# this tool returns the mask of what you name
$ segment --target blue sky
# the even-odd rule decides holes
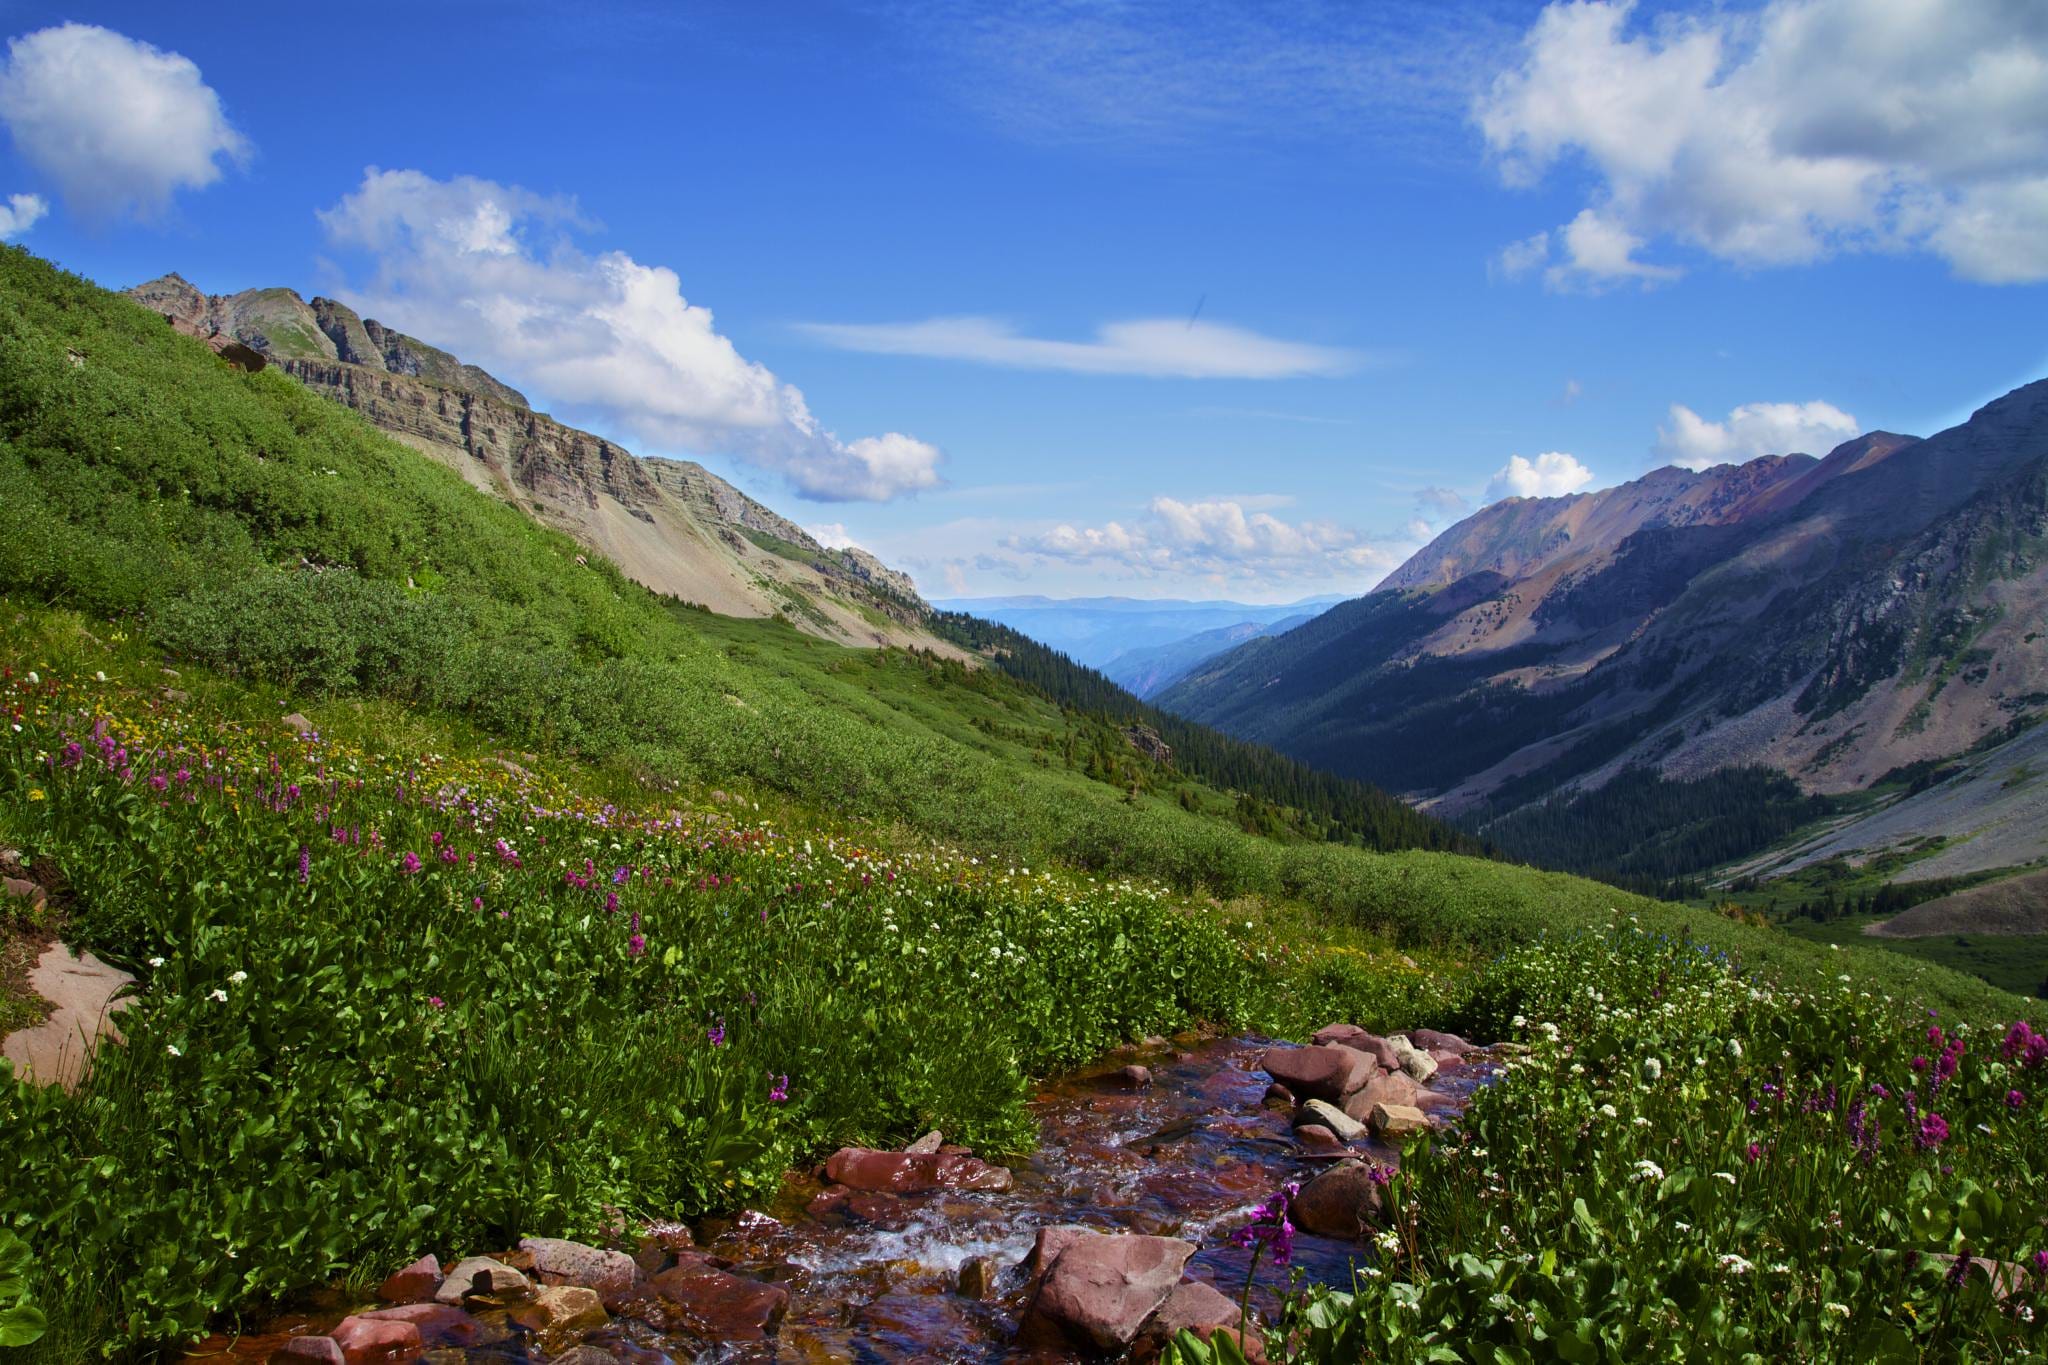
[[[1600,487],[1656,466],[1825,447],[1864,428],[1929,432],[2048,367],[2048,7],[2008,0],[1778,0],[1746,6],[1103,3],[1031,0],[992,11],[906,0],[901,3],[531,6],[514,3],[265,8],[15,3],[0,9],[10,52],[0,79],[0,234],[115,288],[175,269],[212,293],[274,283],[334,295],[496,371],[548,409],[647,453],[697,457],[795,519],[908,566],[928,593],[1099,593],[1276,600],[1367,588],[1425,537],[1491,496]]]

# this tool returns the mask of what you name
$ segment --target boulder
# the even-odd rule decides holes
[[[1346,1100],[1343,1106],[1346,1115],[1359,1122],[1368,1121],[1372,1109],[1376,1104],[1385,1103],[1420,1107],[1421,1099],[1427,1092],[1407,1073],[1396,1070],[1376,1077],[1364,1087]]]
[[[1409,1032],[1409,1038],[1418,1047],[1433,1053],[1442,1051],[1461,1055],[1474,1049],[1474,1045],[1457,1035],[1429,1029],[1414,1029]]]
[[[1281,1106],[1291,1108],[1295,1105],[1295,1099],[1291,1091],[1285,1086],[1275,1082],[1268,1087],[1262,1098],[1262,1104],[1270,1106]]]
[[[459,1262],[450,1270],[435,1297],[435,1301],[443,1305],[460,1306],[467,1295],[486,1294],[502,1297],[529,1297],[534,1289],[527,1276],[497,1260],[486,1257],[470,1257]]]
[[[1427,1052],[1419,1048],[1404,1035],[1393,1035],[1387,1041],[1399,1060],[1400,1068],[1418,1082],[1426,1082],[1433,1077],[1438,1069],[1438,1064]]]
[[[1156,1360],[1179,1332],[1236,1328],[1240,1321],[1240,1306],[1209,1284],[1188,1279],[1175,1286],[1144,1326],[1133,1348],[1133,1358],[1139,1360]]]
[[[1429,1131],[1430,1119],[1417,1107],[1380,1103],[1373,1106],[1367,1122],[1376,1136],[1386,1139],[1398,1139]]]
[[[805,1209],[808,1215],[820,1221],[835,1218],[894,1231],[908,1227],[914,1213],[913,1207],[900,1196],[883,1193],[855,1190],[843,1185],[832,1185],[811,1200]]]
[[[332,1331],[331,1338],[341,1351],[347,1365],[380,1365],[384,1362],[411,1361],[423,1350],[421,1332],[412,1323],[400,1321],[380,1321],[357,1315],[343,1319]]]
[[[1382,1070],[1398,1070],[1398,1062],[1387,1041],[1357,1026],[1346,1024],[1332,1024],[1314,1034],[1314,1041],[1320,1044],[1343,1046],[1368,1054]]]
[[[530,1304],[517,1311],[518,1319],[538,1332],[561,1332],[585,1330],[604,1325],[609,1318],[599,1294],[589,1287],[569,1284],[558,1284],[542,1289]]]
[[[378,1288],[378,1297],[389,1303],[410,1304],[432,1300],[440,1287],[444,1278],[438,1258],[430,1253],[391,1275]]]
[[[519,1245],[534,1258],[533,1276],[548,1286],[578,1286],[594,1290],[606,1306],[614,1308],[630,1299],[642,1273],[632,1257],[622,1252],[597,1249],[577,1242],[552,1238],[524,1238]]]
[[[1125,1234],[1107,1234],[1071,1227],[1042,1228],[1034,1253],[1036,1290],[1027,1314],[1027,1333],[1042,1343],[1059,1336],[1075,1344],[1110,1353],[1125,1350],[1179,1282],[1182,1269],[1197,1248],[1181,1239]]]
[[[1346,1144],[1329,1129],[1319,1124],[1305,1124],[1293,1130],[1297,1143],[1307,1152],[1314,1155],[1332,1155],[1346,1151]]]
[[[366,1320],[408,1323],[417,1329],[425,1346],[465,1347],[477,1337],[479,1328],[477,1320],[461,1309],[430,1302],[420,1302],[395,1307],[366,1311],[357,1315]]]
[[[303,737],[313,733],[316,728],[313,722],[302,714],[294,712],[283,717],[281,723],[294,732],[297,736]]]
[[[1371,1168],[1363,1162],[1345,1161],[1321,1172],[1302,1187],[1291,1206],[1291,1218],[1301,1229],[1318,1235],[1353,1240],[1384,1220],[1384,1187],[1371,1177]]]
[[[331,1336],[315,1335],[295,1338],[273,1353],[270,1359],[274,1365],[299,1365],[303,1362],[315,1362],[319,1365],[347,1365],[347,1359],[340,1346]]]
[[[47,902],[47,897],[43,887],[34,881],[17,877],[0,878],[0,891],[7,899],[25,902],[26,908],[32,911],[38,911],[44,908]]]
[[[653,1315],[659,1319],[657,1326],[679,1326],[714,1342],[762,1341],[775,1331],[788,1307],[788,1289],[740,1277],[706,1265],[685,1263],[655,1277],[646,1285],[656,1298]]]
[[[1296,1116],[1296,1126],[1313,1125],[1324,1127],[1340,1140],[1350,1142],[1364,1135],[1366,1126],[1336,1106],[1319,1099],[1311,1099],[1304,1104]]]
[[[927,1192],[940,1189],[997,1192],[1010,1190],[1015,1182],[1010,1170],[968,1157],[943,1151],[927,1154],[897,1153],[858,1148],[842,1148],[827,1161],[826,1170],[829,1180],[857,1189],[896,1194]]]
[[[904,1152],[911,1155],[927,1155],[939,1152],[944,1144],[944,1138],[941,1130],[934,1129],[906,1146]]]
[[[1260,1067],[1298,1097],[1323,1099],[1340,1105],[1345,1096],[1365,1085],[1374,1073],[1373,1062],[1366,1055],[1346,1047],[1316,1045],[1305,1047],[1279,1047],[1268,1049],[1261,1058]]]
[[[1131,1064],[1122,1068],[1119,1074],[1120,1079],[1128,1088],[1146,1088],[1152,1084],[1152,1073],[1146,1066]]]

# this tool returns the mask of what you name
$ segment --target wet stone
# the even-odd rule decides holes
[[[1035,1342],[1049,1343],[1060,1338],[1103,1351],[1118,1351],[1129,1345],[1145,1322],[1174,1289],[1195,1245],[1177,1238],[1101,1233],[1074,1227],[1041,1229],[1034,1254],[1036,1288],[1029,1314],[1029,1335]]]
[[[1275,1082],[1268,1086],[1262,1100],[1263,1105],[1291,1108],[1295,1106],[1295,1097],[1285,1085]]]
[[[452,1268],[435,1296],[435,1301],[443,1305],[460,1306],[466,1297],[473,1294],[501,1297],[524,1297],[532,1295],[532,1282],[521,1272],[498,1260],[486,1257],[469,1257],[459,1262]]]
[[[430,1253],[391,1275],[378,1288],[378,1297],[390,1303],[403,1304],[423,1302],[433,1299],[444,1278],[438,1258]]]
[[[606,1305],[615,1307],[631,1296],[642,1272],[631,1257],[621,1252],[597,1249],[577,1242],[552,1238],[529,1238],[521,1240],[520,1249],[533,1257],[532,1275],[546,1285],[583,1287],[595,1291]]]
[[[1398,1139],[1426,1132],[1430,1129],[1429,1118],[1418,1108],[1380,1103],[1374,1105],[1369,1117],[1369,1124],[1374,1134],[1383,1138]]]
[[[435,1303],[422,1302],[390,1308],[365,1311],[357,1316],[369,1321],[398,1322],[409,1324],[417,1330],[425,1346],[467,1346],[478,1338],[480,1325],[474,1317],[460,1309]]]
[[[1150,1087],[1153,1079],[1151,1070],[1143,1065],[1132,1064],[1123,1067],[1118,1074],[1122,1082],[1128,1087],[1136,1089]]]
[[[983,1163],[973,1158],[942,1152],[920,1155],[844,1147],[829,1159],[826,1169],[829,1179],[854,1188],[876,1192],[903,1194],[945,1189],[1001,1192],[1011,1189],[1015,1179],[1007,1169]]]
[[[1340,1153],[1347,1150],[1346,1144],[1330,1129],[1319,1124],[1306,1124],[1295,1129],[1295,1139],[1307,1153],[1322,1155]]]
[[[1292,1218],[1303,1230],[1322,1236],[1353,1240],[1383,1220],[1384,1189],[1372,1176],[1371,1168],[1362,1162],[1346,1162],[1327,1169],[1302,1186],[1292,1206]]]
[[[933,1129],[909,1144],[903,1149],[906,1154],[915,1155],[925,1155],[938,1153],[944,1145],[944,1138],[941,1130]]]
[[[347,1359],[340,1345],[329,1335],[300,1337],[288,1342],[269,1357],[275,1365],[302,1365],[307,1362],[316,1365],[347,1365]]]
[[[956,1282],[956,1292],[963,1297],[976,1300],[987,1300],[995,1297],[1000,1268],[994,1258],[987,1256],[975,1256],[962,1263]]]
[[[1365,1125],[1336,1106],[1313,1098],[1304,1104],[1296,1117],[1297,1126],[1312,1124],[1322,1126],[1342,1141],[1350,1142],[1364,1135]]]
[[[773,1332],[789,1306],[789,1291],[781,1286],[763,1284],[702,1265],[681,1265],[649,1280],[648,1287],[656,1298],[657,1325],[677,1326],[716,1342],[764,1340]]]
[[[423,1349],[422,1335],[416,1325],[401,1321],[377,1321],[362,1315],[346,1318],[334,1328],[331,1337],[342,1353],[347,1365],[380,1365],[384,1362],[410,1361]]]

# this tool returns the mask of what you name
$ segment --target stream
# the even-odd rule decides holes
[[[1243,1290],[1248,1254],[1229,1241],[1253,1208],[1286,1180],[1310,1178],[1328,1159],[1305,1154],[1292,1138],[1290,1109],[1262,1104],[1270,1079],[1256,1067],[1268,1039],[1182,1036],[1159,1049],[1124,1052],[1044,1084],[1031,1103],[1042,1132],[1039,1150],[1014,1167],[1015,1188],[1000,1193],[858,1194],[812,1212],[825,1185],[812,1174],[793,1174],[769,1208],[696,1224],[696,1246],[729,1263],[733,1274],[781,1285],[792,1296],[779,1330],[765,1341],[713,1344],[623,1317],[579,1335],[579,1343],[634,1365],[676,1362],[1062,1361],[1078,1357],[1019,1348],[1015,1341],[1027,1283],[1023,1262],[1040,1227],[1059,1224],[1178,1237],[1199,1245],[1186,1270],[1236,1300]],[[1292,1271],[1260,1261],[1253,1303],[1271,1313],[1294,1272],[1306,1280],[1348,1286],[1354,1263],[1369,1263],[1370,1249],[1303,1233],[1295,1241]],[[483,1314],[466,1344],[429,1347],[422,1359],[438,1363],[562,1360],[502,1313]],[[264,1335],[205,1342],[191,1356],[263,1361],[291,1334],[326,1330],[348,1305],[335,1301],[275,1321]],[[1445,1067],[1427,1087],[1461,1104],[1493,1071],[1477,1054],[1468,1065]],[[987,1257],[992,1277],[981,1299],[960,1292],[962,1269]],[[1387,1163],[1398,1159],[1394,1150],[1362,1137],[1350,1151]],[[1133,1060],[1151,1069],[1151,1085],[1133,1089],[1121,1072]],[[594,1365],[605,1357],[589,1351],[580,1358]]]

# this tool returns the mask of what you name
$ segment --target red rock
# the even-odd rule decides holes
[[[1428,1118],[1419,1108],[1382,1102],[1374,1104],[1370,1112],[1368,1122],[1375,1135],[1384,1138],[1402,1138],[1428,1132],[1431,1126]]]
[[[467,1294],[475,1293],[514,1297],[530,1297],[533,1286],[525,1275],[502,1261],[486,1257],[468,1257],[450,1269],[435,1297],[436,1302],[450,1306],[459,1306]]]
[[[378,1289],[378,1296],[387,1302],[399,1304],[418,1303],[433,1299],[444,1278],[438,1258],[432,1254],[427,1254],[386,1279]]]
[[[533,1256],[533,1275],[545,1285],[585,1287],[594,1290],[607,1307],[613,1309],[632,1298],[641,1273],[633,1258],[622,1252],[597,1249],[577,1242],[553,1238],[527,1238],[520,1241],[520,1249]]]
[[[897,1231],[909,1224],[912,1210],[900,1197],[888,1194],[856,1190],[843,1185],[832,1185],[812,1199],[806,1207],[807,1214],[816,1219],[841,1218]]]
[[[1461,1055],[1473,1049],[1473,1045],[1458,1035],[1427,1029],[1414,1029],[1409,1032],[1409,1038],[1417,1046],[1433,1053],[1441,1051]]]
[[[1217,1330],[1227,1330],[1234,1338],[1241,1319],[1240,1305],[1210,1285],[1189,1279],[1175,1287],[1144,1327],[1133,1348],[1133,1360],[1140,1363],[1156,1360],[1172,1340],[1183,1330],[1194,1332],[1205,1342]],[[1254,1345],[1260,1344],[1254,1335]]]
[[[1400,1105],[1429,1110],[1456,1106],[1457,1101],[1450,1097],[1428,1090],[1405,1072],[1397,1071],[1379,1076],[1347,1099],[1343,1107],[1348,1116],[1360,1122],[1369,1122],[1372,1109],[1376,1104]]]
[[[1152,1084],[1152,1074],[1148,1067],[1136,1064],[1124,1066],[1119,1074],[1122,1081],[1131,1088],[1145,1088]]]
[[[1292,1204],[1291,1217],[1303,1230],[1323,1236],[1354,1239],[1384,1219],[1384,1188],[1371,1177],[1370,1169],[1365,1163],[1348,1161],[1326,1169],[1303,1186]]]
[[[1268,1049],[1261,1059],[1260,1067],[1300,1098],[1317,1098],[1340,1104],[1346,1096],[1366,1084],[1376,1072],[1371,1059],[1364,1054],[1346,1047],[1317,1045],[1299,1048],[1279,1047]]]
[[[15,877],[0,878],[0,890],[8,899],[17,899],[27,901],[31,910],[41,910],[48,900],[44,889],[34,881]]]
[[[701,1265],[680,1265],[653,1278],[647,1284],[660,1301],[658,1310],[665,1319],[713,1341],[762,1341],[775,1330],[787,1308],[790,1294],[785,1288],[743,1278]]]
[[[414,1360],[423,1349],[422,1334],[414,1324],[402,1321],[374,1320],[364,1315],[347,1317],[332,1330],[332,1339],[341,1350],[347,1365],[380,1365],[384,1362],[401,1362]]]
[[[1080,1228],[1041,1229],[1035,1252],[1037,1288],[1026,1317],[1031,1338],[1045,1344],[1056,1336],[1098,1350],[1115,1353],[1129,1346],[1141,1328],[1177,1285],[1183,1268],[1196,1249],[1192,1244],[1175,1238],[1103,1234]]]
[[[271,1355],[272,1365],[299,1365],[303,1362],[315,1362],[319,1365],[347,1365],[347,1359],[339,1344],[331,1336],[318,1335],[294,1338]]]
[[[1011,1189],[1015,1179],[1006,1168],[989,1165],[973,1158],[948,1153],[918,1154],[887,1152],[858,1148],[842,1148],[830,1158],[825,1169],[830,1180],[858,1189],[892,1194],[915,1193],[944,1189],[997,1192]]]
[[[1285,1086],[1276,1082],[1268,1086],[1262,1099],[1262,1104],[1270,1106],[1274,1105],[1293,1108],[1296,1102],[1293,1093]]]
[[[1346,1144],[1338,1138],[1332,1130],[1320,1124],[1305,1124],[1295,1129],[1295,1139],[1309,1153],[1324,1154],[1346,1151]]]
[[[434,1303],[422,1302],[395,1307],[366,1311],[356,1316],[367,1320],[409,1323],[419,1331],[423,1344],[430,1346],[464,1346],[474,1340],[480,1328],[477,1320],[461,1309]]]
[[[592,1329],[604,1325],[609,1319],[598,1293],[585,1286],[563,1284],[549,1286],[540,1291],[531,1303],[515,1310],[513,1316],[519,1321],[540,1332],[559,1333]]]

